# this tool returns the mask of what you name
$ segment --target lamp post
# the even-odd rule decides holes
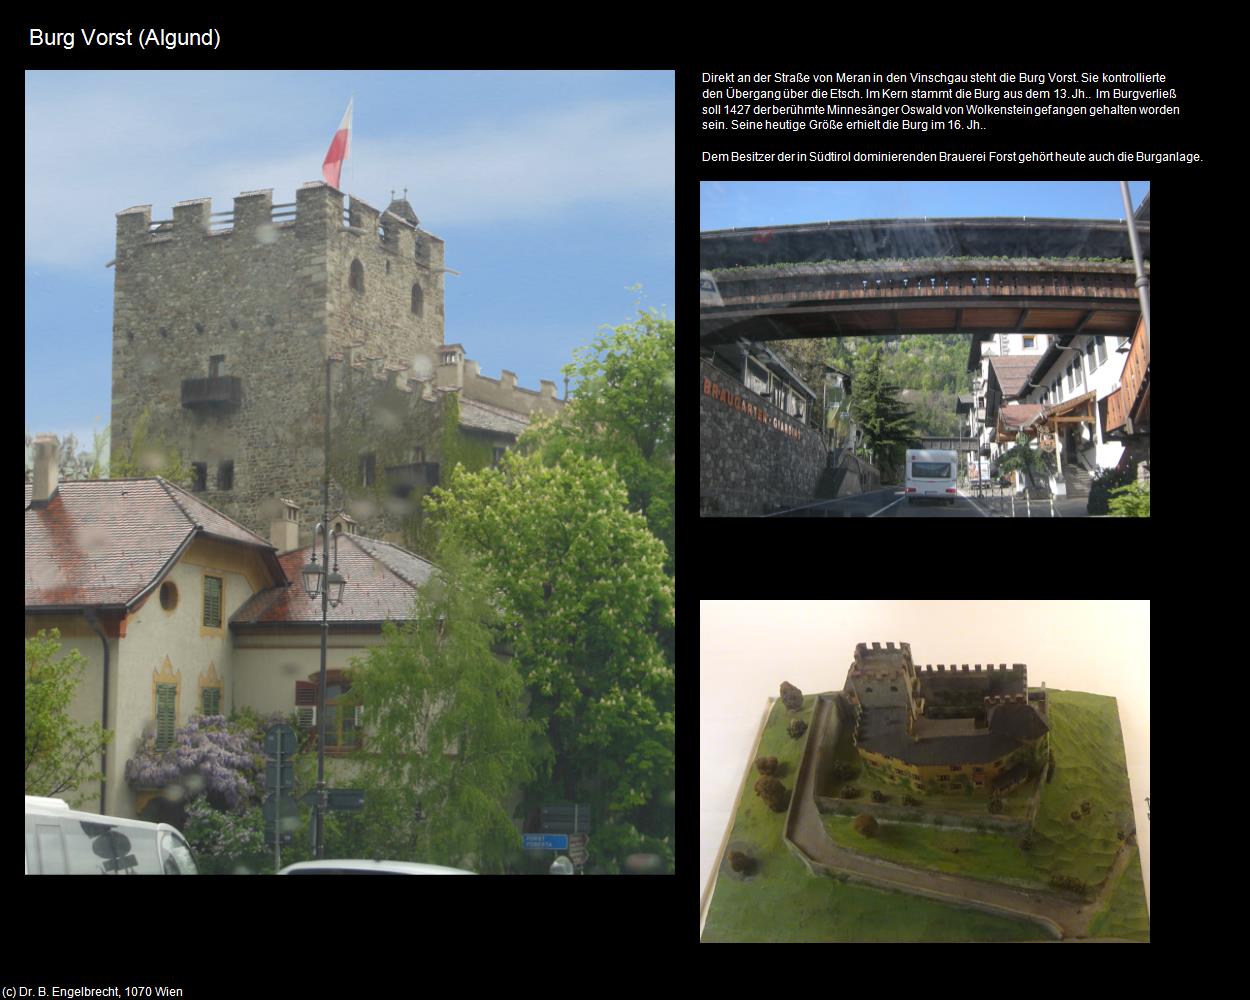
[[[323,482],[323,520],[314,530],[311,561],[301,570],[305,588],[311,600],[321,597],[321,630],[320,669],[318,691],[318,770],[316,812],[314,830],[316,859],[324,858],[323,818],[327,810],[328,800],[324,769],[325,725],[325,699],[327,666],[328,608],[340,604],[346,580],[339,572],[337,558],[337,535],[334,536],[334,562],[331,570],[328,506],[330,435],[330,358],[326,360],[325,457],[325,472]],[[322,537],[322,565],[317,564],[317,535]]]

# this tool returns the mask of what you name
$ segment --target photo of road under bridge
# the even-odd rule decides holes
[[[1143,310],[1150,252],[1149,193],[1125,220],[1119,183],[1090,184],[950,184],[963,192],[994,188],[994,194],[1028,205],[1035,188],[1049,188],[1048,208],[1092,187],[1107,218],[1013,217],[874,218],[707,229],[700,234],[701,512],[706,516],[1084,516],[1091,482],[1123,466],[1148,466],[1149,414],[1148,308]],[[786,359],[786,342],[873,337],[888,347],[905,337],[938,334],[968,337],[967,390],[957,395],[958,431],[949,446],[960,453],[961,484],[957,503],[928,509],[902,494],[902,485],[879,480],[855,442],[830,440],[831,410],[849,399],[857,373],[828,369],[805,380]],[[1028,459],[1019,474],[997,475],[1013,450]],[[783,188],[787,185],[734,184],[738,204],[747,199],[736,189]],[[843,195],[856,184],[823,185]],[[714,196],[726,184],[705,184]]]

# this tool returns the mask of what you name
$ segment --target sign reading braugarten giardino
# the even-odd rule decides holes
[[[797,440],[802,438],[800,429],[769,413],[763,408],[721,387],[705,376],[703,380],[703,390],[704,394],[776,430],[780,431]]]

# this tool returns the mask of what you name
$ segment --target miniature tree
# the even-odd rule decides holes
[[[787,732],[792,738],[797,739],[801,737],[807,730],[807,723],[801,719],[792,719],[787,726]]]
[[[780,686],[780,693],[781,699],[788,711],[795,712],[802,709],[803,696],[801,690],[787,682],[783,682]]]
[[[755,762],[755,766],[761,775],[776,775],[778,768],[778,761],[776,757],[758,757]]]
[[[853,827],[857,832],[866,837],[874,837],[878,831],[878,824],[876,819],[872,816],[868,814],[859,814],[853,822]]]
[[[764,776],[757,780],[755,787],[756,794],[760,796],[773,812],[784,812],[789,802],[789,792],[779,780],[770,776]]]
[[[736,850],[729,851],[728,859],[730,866],[735,872],[746,874],[750,874],[755,865],[754,859],[744,852]]]
[[[992,798],[989,803],[988,809],[991,814],[998,814],[1002,812],[1004,808],[1004,804],[1000,798]]]

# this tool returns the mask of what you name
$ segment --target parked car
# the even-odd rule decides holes
[[[358,874],[407,875],[471,875],[476,873],[455,868],[412,862],[358,859],[343,860],[316,860],[291,864],[280,870],[278,875],[354,875]]]
[[[176,828],[167,825],[73,810],[63,799],[25,796],[25,870],[27,874],[199,874],[188,843]]]

